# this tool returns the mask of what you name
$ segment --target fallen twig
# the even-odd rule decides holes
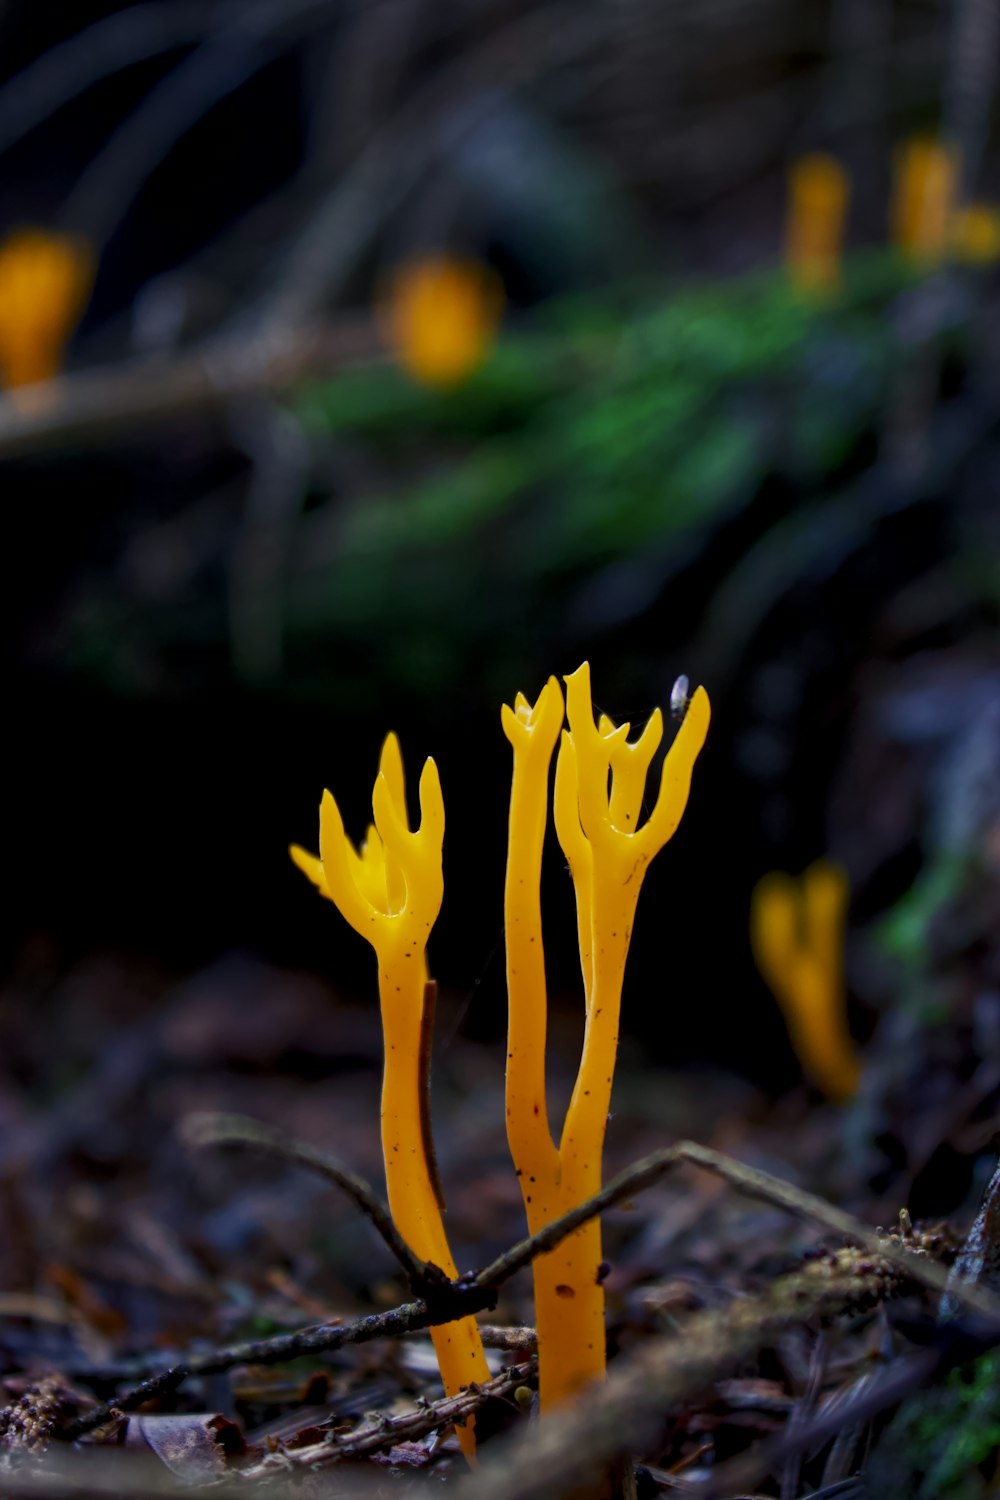
[[[289,333],[216,340],[168,358],[150,357],[130,360],[105,370],[83,371],[24,388],[0,398],[0,460],[100,444],[120,433],[130,434],[195,414],[225,411],[233,400],[256,395],[281,395],[305,379],[332,373],[348,364],[371,363],[384,358],[368,318],[354,324],[342,319],[334,326],[305,328]]]
[[[974,1284],[954,1285],[947,1271],[919,1248],[871,1228],[855,1217],[803,1189],[696,1142],[683,1141],[653,1153],[619,1173],[599,1193],[507,1251],[472,1278],[478,1286],[498,1286],[540,1254],[552,1249],[568,1234],[594,1216],[646,1189],[677,1165],[687,1162],[719,1175],[739,1191],[782,1208],[797,1217],[818,1224],[882,1257],[911,1279],[941,1293],[947,1288],[966,1306],[1000,1323],[1000,1299]]]
[[[537,1346],[536,1330],[529,1326],[503,1326],[480,1324],[479,1329],[484,1347],[512,1352],[533,1353]]]
[[[300,1165],[332,1182],[348,1196],[368,1219],[409,1278],[414,1290],[427,1280],[428,1268],[410,1249],[394,1224],[388,1209],[365,1180],[333,1156],[295,1139],[278,1129],[244,1115],[206,1112],[188,1115],[181,1123],[179,1133],[185,1144],[198,1148],[217,1146],[243,1146]]]
[[[697,1143],[682,1142],[650,1155],[618,1175],[601,1192],[510,1249],[479,1272],[452,1282],[433,1283],[431,1266],[424,1268],[429,1296],[376,1315],[213,1351],[190,1359],[146,1380],[125,1396],[76,1420],[62,1435],[74,1436],[102,1425],[160,1395],[175,1390],[191,1376],[219,1372],[245,1362],[274,1363],[381,1337],[392,1337],[455,1320],[495,1305],[498,1287],[539,1255],[552,1249],[579,1226],[612,1205],[633,1196],[683,1161],[717,1173],[743,1192],[775,1204],[859,1243],[873,1260],[853,1252],[854,1263],[887,1284],[893,1275],[942,1291],[949,1280],[946,1271],[921,1250],[874,1230],[814,1195]],[[950,1287],[956,1298],[1000,1329],[1000,1300],[972,1284]],[[309,1163],[310,1147],[297,1159]],[[808,1308],[802,1307],[795,1317],[810,1316]],[[809,1283],[805,1283],[804,1301],[809,1301]],[[605,1455],[612,1459],[624,1446]]]
[[[241,1364],[272,1364],[293,1360],[305,1355],[328,1352],[349,1344],[393,1337],[456,1320],[492,1305],[496,1297],[487,1290],[474,1287],[456,1288],[449,1298],[447,1282],[442,1295],[430,1304],[425,1298],[401,1305],[389,1311],[331,1325],[326,1324],[267,1339],[236,1344],[191,1357],[147,1379],[115,1401],[101,1405],[62,1427],[59,1436],[71,1439],[118,1420],[123,1415],[159,1397],[174,1392],[191,1377],[219,1373]]]
[[[537,1367],[534,1360],[508,1368],[488,1382],[467,1387],[455,1395],[416,1405],[408,1411],[391,1416],[380,1413],[364,1421],[352,1431],[344,1434],[329,1430],[320,1441],[298,1449],[285,1447],[243,1470],[243,1477],[254,1479],[287,1470],[290,1465],[310,1468],[348,1458],[356,1458],[387,1450],[399,1443],[416,1441],[434,1431],[463,1422],[482,1408],[488,1400],[504,1397],[535,1375]]]

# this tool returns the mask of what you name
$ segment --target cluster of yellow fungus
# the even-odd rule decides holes
[[[983,201],[960,202],[960,155],[956,146],[938,139],[918,137],[905,143],[898,154],[895,191],[892,209],[892,227],[895,243],[919,266],[934,267],[949,257],[967,265],[990,265],[1000,260],[1000,209]]]
[[[839,285],[842,251],[850,190],[849,175],[834,156],[813,152],[792,163],[788,183],[788,204],[785,240],[785,262],[794,284],[804,292],[813,293],[829,290]]]
[[[0,381],[9,388],[48,380],[60,371],[68,342],[87,303],[93,276],[93,261],[88,247],[78,238],[27,227],[13,232],[0,245]]]
[[[503,728],[514,750],[505,904],[509,1022],[506,1100],[508,1138],[532,1232],[600,1190],[603,1148],[617,1047],[623,975],[640,888],[650,861],[674,834],[687,802],[693,766],[707,733],[711,707],[704,689],[697,689],[663,764],[657,801],[645,823],[639,821],[650,763],[662,739],[663,717],[657,710],[635,742],[628,742],[629,723],[616,726],[606,715],[594,724],[588,664],[566,678],[568,730],[563,729],[563,696],[556,678],[550,678],[533,707],[522,695],[502,714]],[[605,1371],[604,1293],[601,1283],[601,1230],[595,1218],[533,1264],[539,1356],[539,1390],[542,1409],[565,1400]],[[549,767],[559,741],[553,798],[555,829],[574,881],[585,1003],[585,1028],[581,1062],[557,1147],[551,1133],[545,1095],[546,993],[540,903],[542,849],[547,819]]]
[[[414,380],[424,384],[446,386],[462,382],[484,361],[495,336],[504,302],[498,278],[483,264],[431,256],[398,267],[387,282],[380,308],[382,328],[401,365]]]
[[[756,964],[781,1007],[793,1046],[806,1074],[829,1098],[844,1099],[856,1091],[860,1068],[855,1048],[847,1026],[843,955],[848,886],[843,869],[823,859],[810,866],[799,880],[779,871],[767,875],[755,886],[751,904],[751,942]]]
[[[982,201],[960,203],[960,157],[956,146],[935,137],[917,136],[903,142],[895,156],[893,193],[889,216],[891,240],[917,268],[932,269],[950,257],[967,265],[991,265],[1000,260],[1000,208]],[[789,168],[784,260],[793,284],[806,293],[819,294],[839,286],[850,191],[850,176],[836,158],[826,153],[810,153],[795,160]]]
[[[664,731],[659,710],[632,744],[628,724],[594,723],[587,664],[566,679],[569,729],[564,729],[564,699],[557,679],[551,677],[533,706],[521,695],[501,719],[514,753],[505,902],[509,1019],[506,1100],[508,1136],[532,1232],[600,1190],[602,1154],[617,1045],[623,974],[640,886],[649,862],[673,835],[686,805],[694,762],[704,742],[711,710],[704,689],[696,690],[663,765],[658,796],[649,818],[639,823],[648,770]],[[443,799],[435,763],[428,759],[419,780],[420,826],[411,831],[407,817],[403,767],[397,739],[391,734],[384,745],[372,799],[374,822],[359,850],[350,844],[334,797],[324,792],[320,814],[320,856],[293,846],[292,858],[376,951],[385,1049],[381,1123],[389,1203],[396,1225],[414,1253],[454,1277],[455,1267],[445,1234],[423,1093],[430,993],[425,947],[442,902]],[[550,767],[559,741],[553,798],[556,833],[570,866],[576,897],[586,1016],[581,1064],[557,1148],[551,1136],[545,1092],[546,994],[540,907],[541,860],[548,812]],[[542,1407],[558,1403],[605,1371],[605,1344],[600,1225],[595,1219],[533,1263]],[[447,1393],[489,1376],[475,1319],[466,1318],[431,1331]],[[470,1459],[475,1445],[471,1422],[459,1435]]]

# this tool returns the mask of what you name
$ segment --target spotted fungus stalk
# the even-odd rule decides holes
[[[420,826],[409,830],[403,765],[397,738],[390,734],[384,745],[372,799],[374,823],[358,851],[348,839],[336,801],[324,791],[320,813],[320,858],[294,845],[291,852],[295,862],[376,952],[385,1055],[381,1102],[381,1128],[388,1197],[393,1219],[411,1251],[455,1279],[456,1269],[446,1236],[426,1110],[426,1055],[431,997],[425,948],[443,898],[442,852],[444,828],[444,806],[436,764],[428,758],[419,781]],[[430,1330],[447,1395],[490,1377],[475,1318],[467,1317]],[[471,1459],[475,1451],[474,1421],[457,1430],[464,1451]]]
[[[847,878],[842,868],[822,859],[809,867],[799,881],[781,871],[768,874],[755,886],[751,904],[751,943],[757,967],[780,1005],[792,1044],[805,1073],[829,1098],[840,1100],[856,1092],[860,1069],[856,1050],[847,1026],[843,963],[844,931],[848,896]]]
[[[693,767],[706,736],[711,710],[706,692],[697,688],[663,764],[656,804],[643,824],[640,814],[650,763],[663,737],[663,720],[658,709],[634,743],[628,742],[629,725],[592,717],[589,664],[566,677],[568,730],[563,730],[563,696],[557,679],[550,678],[533,706],[522,694],[502,711],[503,728],[513,750],[505,913],[509,1021],[506,1096],[508,1138],[532,1233],[601,1189],[603,1148],[617,1047],[623,976],[640,888],[650,861],[674,834],[687,803]],[[543,1411],[571,1399],[580,1388],[604,1374],[606,1360],[600,1223],[595,1218],[533,1264],[541,1404]],[[542,851],[547,820],[549,769],[559,741],[553,800],[555,828],[573,878],[585,1003],[585,1028],[580,1066],[557,1147],[551,1131],[545,1093],[546,993],[540,902]]]

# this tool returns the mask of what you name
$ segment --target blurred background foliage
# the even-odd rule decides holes
[[[467,1027],[490,1036],[503,1024],[498,935],[508,768],[498,704],[589,657],[603,706],[641,720],[682,671],[709,687],[716,717],[685,824],[652,879],[637,933],[625,1027],[662,1054],[735,1064],[772,1083],[795,1074],[779,1019],[752,970],[746,933],[750,890],[760,873],[831,855],[848,868],[855,926],[872,929],[849,963],[856,1030],[864,1036],[910,971],[948,1008],[954,953],[982,936],[996,904],[1000,562],[1000,401],[995,68],[998,19],[982,0],[712,0],[706,5],[519,0],[275,0],[30,6],[10,0],[0,8],[0,233],[30,225],[88,250],[94,286],[81,322],[68,279],[61,380],[11,389],[0,408],[8,837],[15,892],[7,910],[8,965],[45,950],[56,964],[108,943],[182,969],[236,945],[334,974],[346,990],[371,990],[367,957],[298,883],[284,845],[311,839],[321,786],[332,786],[360,834],[381,735],[397,728],[413,775],[425,753],[440,759],[449,816],[446,906],[431,958]],[[789,223],[788,173],[817,151],[838,167],[816,221]],[[565,991],[578,983],[567,881],[553,859],[551,968]],[[972,933],[955,939],[947,913],[972,883]],[[419,290],[405,276],[429,264],[445,274]],[[900,165],[914,139],[924,168]]]

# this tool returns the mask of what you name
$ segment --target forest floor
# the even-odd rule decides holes
[[[371,1223],[328,1181],[292,1162],[246,1150],[185,1145],[184,1122],[205,1111],[250,1116],[337,1157],[383,1191],[377,1115],[381,1044],[376,1008],[341,1002],[316,979],[233,956],[179,985],[119,957],[92,958],[54,982],[42,944],[0,996],[7,1053],[0,1091],[0,1359],[7,1412],[0,1420],[0,1493],[153,1495],[198,1489],[338,1494],[444,1480],[471,1494],[426,1330],[323,1348],[324,1332],[412,1301],[412,1292]],[[968,1196],[955,1225],[898,1225],[921,1149],[911,1140],[894,1153],[867,1078],[858,1101],[837,1108],[799,1090],[776,1100],[721,1072],[671,1073],[649,1064],[628,1041],[617,1074],[604,1177],[686,1138],[857,1214],[870,1235],[858,1244],[776,1201],[750,1197],[717,1173],[684,1163],[603,1215],[610,1368],[605,1413],[582,1405],[561,1457],[537,1445],[530,1272],[502,1284],[486,1322],[494,1387],[474,1396],[483,1462],[475,1492],[511,1498],[573,1491],[591,1439],[595,1466],[610,1457],[602,1420],[637,1465],[639,1495],[862,1495],[862,1471],[877,1474],[879,1495],[985,1494],[998,1442],[966,1458],[960,1477],[984,1488],[949,1489],[900,1436],[918,1392],[1000,1340],[989,1306],[961,1307],[945,1339],[923,1265],[952,1261],[970,1216]],[[460,1270],[482,1268],[525,1235],[523,1210],[503,1131],[503,1048],[454,1035],[434,1056],[433,1119],[450,1236]],[[958,1079],[949,1097],[938,1091],[922,1121],[924,1141],[938,1142],[967,1124]],[[217,1352],[216,1369],[177,1375],[135,1412],[104,1412],[149,1377]],[[557,1019],[551,1040],[550,1092],[565,1100],[575,1060],[572,1030]],[[261,1358],[223,1352],[251,1340]],[[965,1281],[982,1282],[982,1266],[965,1264]]]

